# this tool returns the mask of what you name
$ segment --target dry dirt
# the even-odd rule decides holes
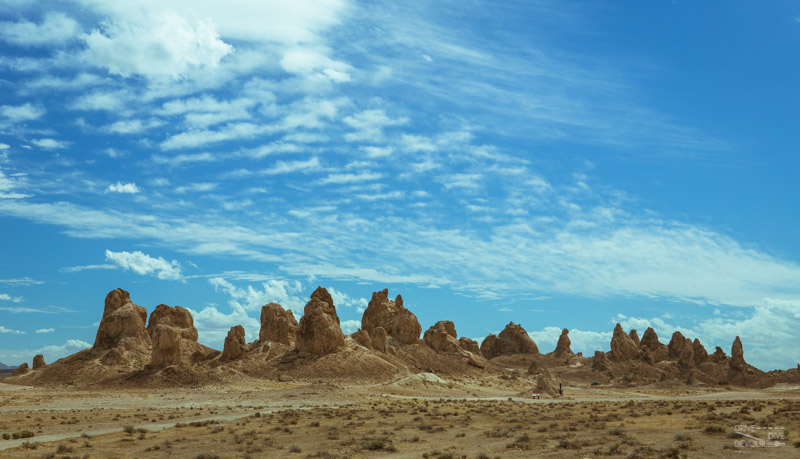
[[[0,433],[13,438],[0,440],[0,458],[133,458],[168,457],[191,458],[293,457],[300,458],[400,457],[429,458],[562,457],[800,457],[800,386],[779,386],[761,390],[667,384],[625,388],[586,384],[565,386],[564,397],[531,399],[532,379],[485,376],[452,377],[420,374],[399,376],[392,381],[366,384],[313,379],[292,381],[244,380],[237,383],[196,388],[149,389],[79,389],[72,387],[27,387],[0,383]],[[778,437],[781,446],[736,447],[745,437],[735,432],[736,426],[751,426],[746,434],[765,440]],[[33,437],[13,439],[28,430]]]

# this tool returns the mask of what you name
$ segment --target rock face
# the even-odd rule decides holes
[[[262,306],[260,319],[261,325],[259,336],[259,341],[270,341],[284,344],[292,346],[295,342],[298,327],[298,323],[294,317],[292,311],[286,310],[277,303],[271,303]]]
[[[678,356],[678,363],[680,367],[688,369],[695,368],[695,363],[694,350],[691,340],[685,339],[681,350]]]
[[[490,359],[501,355],[522,354],[528,354],[539,355],[539,350],[535,343],[530,337],[521,325],[510,322],[496,337],[489,335],[482,344],[481,351],[485,357]]]
[[[334,352],[344,348],[344,336],[341,330],[339,321],[332,298],[325,288],[319,287],[312,293],[310,301],[305,305],[304,314],[300,321],[296,337],[296,349],[301,353],[320,355]],[[362,328],[370,332],[362,323]]]
[[[370,334],[372,346],[374,350],[385,353],[386,351],[386,343],[387,333],[383,327],[375,327]]]
[[[466,337],[462,337],[458,340],[462,350],[470,352],[478,356],[482,356],[482,353],[476,341]]]
[[[598,350],[596,351],[592,360],[592,370],[598,371],[600,372],[604,372],[609,370],[609,362],[604,352]]]
[[[664,360],[668,354],[668,347],[660,342],[656,333],[651,327],[648,327],[643,335],[640,343],[640,347],[642,350],[642,359],[648,363],[652,364]]]
[[[560,396],[559,387],[560,389],[560,380],[554,377],[549,370],[546,369],[536,376],[536,385],[533,392],[541,394],[545,393],[553,397]]]
[[[668,345],[668,356],[671,358],[678,358],[683,350],[687,340],[679,331],[675,331],[673,334],[669,344]]]
[[[368,349],[372,349],[373,348],[371,339],[368,332],[364,330],[360,329],[358,331],[350,335],[352,339],[361,345]]]
[[[629,332],[629,336],[633,341],[636,345],[638,347],[640,347],[640,339],[638,335],[638,333],[636,329],[631,329]]]
[[[388,300],[388,288],[378,292],[374,292],[371,300],[362,317],[361,328],[372,334],[373,328],[382,327],[390,337],[403,344],[413,344],[419,340],[422,329],[415,315],[403,306],[403,300],[401,295],[397,295],[394,301]]]
[[[176,329],[179,333],[182,339],[190,340],[197,343],[198,333],[193,324],[193,320],[190,311],[180,306],[170,307],[164,304],[159,304],[150,315],[147,328],[151,338],[154,338],[154,330],[159,326],[168,326]]]
[[[25,374],[29,372],[30,368],[27,362],[24,362],[12,372],[12,376],[17,376]]]
[[[558,340],[557,345],[553,353],[553,356],[557,357],[574,355],[570,348],[571,342],[568,336],[568,329],[564,328]]]
[[[723,350],[718,346],[715,347],[715,352],[710,356],[710,360],[715,363],[719,363],[725,361],[727,357]]]
[[[440,353],[454,353],[459,352],[461,348],[454,325],[452,321],[439,321],[428,329],[424,335],[424,340],[431,348]]]
[[[639,349],[629,335],[624,332],[620,323],[617,323],[613,333],[612,339],[610,345],[611,349],[609,359],[614,361],[621,362],[631,360],[637,357],[639,353]]]
[[[732,345],[731,355],[731,359],[729,365],[730,370],[736,372],[744,372],[746,363],[743,356],[743,349],[741,341],[737,335]]]
[[[151,329],[152,349],[151,364],[155,367],[160,368],[181,363],[181,340],[184,339],[182,334],[185,328],[179,328],[166,325],[158,325]]]
[[[43,355],[41,354],[37,354],[33,359],[33,369],[36,370],[45,366],[46,366]]]
[[[694,359],[696,366],[709,360],[709,356],[706,350],[697,337],[692,343]]]
[[[245,330],[241,325],[237,325],[229,330],[224,342],[224,348],[221,357],[222,360],[233,360],[240,359],[245,356],[247,352],[247,348],[245,340]]]
[[[147,312],[145,308],[131,302],[128,292],[120,288],[110,291],[106,297],[103,315],[99,325],[93,349],[109,350],[117,348],[132,349],[143,351],[149,350],[150,342],[150,337],[145,327],[145,322],[147,318]]]

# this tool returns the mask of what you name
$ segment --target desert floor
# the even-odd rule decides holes
[[[601,386],[566,386],[564,397],[531,399],[527,381],[498,378],[442,380],[431,374],[420,374],[381,384],[362,385],[350,382],[245,380],[233,385],[161,389],[114,389],[38,388],[0,384],[0,436],[0,457],[27,458],[136,458],[165,457],[195,458],[286,457],[302,458],[399,457],[432,458],[581,457],[609,456],[647,457],[800,457],[800,387],[780,386],[763,390],[673,385],[624,388]],[[747,426],[746,434],[776,446],[742,446],[749,438],[735,432],[738,426]],[[19,438],[26,430],[33,437]]]

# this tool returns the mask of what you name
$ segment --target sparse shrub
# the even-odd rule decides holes
[[[8,433],[4,433],[3,432],[2,437],[5,440],[9,440],[11,437],[12,436]]]
[[[709,425],[711,426],[707,426],[704,430],[705,433],[714,434],[719,434],[724,432],[726,430],[722,427],[717,425]]]

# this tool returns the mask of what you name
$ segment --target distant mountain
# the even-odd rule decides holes
[[[10,366],[6,365],[1,362],[0,363],[0,370],[16,369],[16,366]]]

